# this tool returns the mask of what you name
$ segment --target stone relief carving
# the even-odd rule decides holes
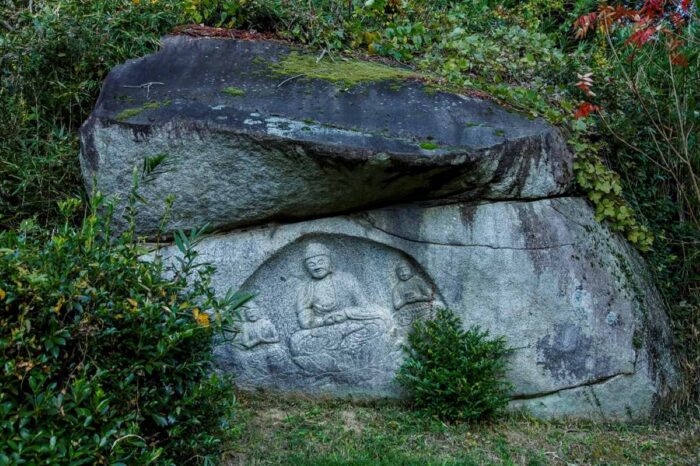
[[[411,264],[406,261],[400,261],[396,266],[395,270],[398,280],[393,288],[392,294],[393,302],[397,323],[403,327],[409,327],[416,321],[420,319],[432,319],[437,306],[434,290],[428,285],[424,279],[416,275]]]
[[[314,373],[353,371],[356,367],[356,360],[369,361],[375,359],[373,340],[387,337],[389,325],[384,316],[388,314],[376,304],[369,302],[356,278],[350,274],[333,270],[330,251],[325,245],[311,242],[306,249],[304,265],[310,277],[298,288],[296,310],[300,329],[290,337],[290,349],[293,361],[304,370]]]
[[[274,373],[284,370],[284,362],[287,357],[284,350],[280,345],[281,339],[275,326],[269,318],[254,301],[250,301],[240,308],[241,321],[237,322],[235,336],[228,344],[236,356],[232,361],[232,367],[235,373],[245,374],[246,380],[259,383],[271,377]]]
[[[329,392],[362,393],[363,388],[369,391],[385,390],[388,394],[397,390],[392,381],[403,357],[402,348],[410,323],[420,318],[431,318],[434,305],[440,301],[434,284],[418,265],[402,252],[367,240],[337,235],[313,235],[286,246],[261,266],[245,283],[243,289],[256,294],[241,311],[239,331],[232,340],[221,342],[215,350],[219,369],[234,371],[239,385],[253,387],[266,386],[279,389],[299,389]],[[398,264],[395,270],[386,264]]]
[[[281,342],[277,330],[270,320],[263,314],[257,305],[251,301],[241,308],[241,315],[244,319],[238,326],[238,332],[234,338],[233,345],[240,349],[249,350],[259,345],[268,344],[275,344]]]

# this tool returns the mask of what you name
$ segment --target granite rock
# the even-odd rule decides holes
[[[509,111],[488,99],[465,96],[437,88],[431,79],[408,70],[354,61],[323,62],[281,42],[167,37],[160,52],[118,66],[109,73],[95,109],[81,129],[81,166],[86,183],[116,201],[116,229],[125,227],[125,202],[137,179],[139,204],[135,220],[138,233],[158,232],[168,196],[173,200],[165,230],[196,228],[206,224],[227,233],[210,236],[198,245],[201,260],[217,267],[213,285],[222,295],[230,289],[251,292],[255,297],[235,316],[238,333],[219,336],[214,349],[218,371],[234,373],[239,386],[316,394],[402,397],[393,378],[404,357],[402,346],[413,321],[432,318],[437,309],[447,307],[459,314],[466,326],[477,325],[505,338],[514,349],[508,375],[514,386],[511,409],[526,409],[538,416],[628,420],[652,416],[678,382],[664,308],[639,256],[626,242],[595,221],[592,209],[583,198],[571,197],[572,157],[559,131],[543,121]],[[170,245],[160,251],[170,261],[178,250]]]
[[[584,199],[564,197],[527,202],[458,203],[438,206],[409,204],[348,215],[231,232],[207,238],[199,245],[200,259],[218,267],[214,285],[219,293],[240,289],[256,295],[238,317],[241,333],[218,340],[215,351],[219,371],[236,373],[238,383],[245,388],[261,387],[294,392],[375,397],[403,395],[392,378],[404,355],[401,351],[411,321],[430,318],[438,307],[454,309],[466,326],[477,324],[497,335],[504,335],[513,351],[508,376],[514,385],[512,409],[526,409],[538,416],[629,420],[651,416],[677,382],[670,346],[671,338],[663,306],[636,251],[595,221],[592,210]],[[172,247],[161,251],[166,259],[175,253]]]
[[[570,189],[572,156],[558,130],[543,121],[509,111],[489,100],[437,90],[422,77],[406,70],[380,67],[377,79],[348,83],[316,76],[284,72],[285,59],[304,57],[303,52],[278,42],[207,39],[174,36],[165,38],[161,51],[116,67],[108,75],[93,113],[81,128],[81,165],[86,185],[120,201],[115,212],[117,226],[124,226],[124,205],[132,188],[134,169],[140,180],[138,193],[148,203],[137,210],[136,227],[140,233],[153,233],[158,229],[168,194],[175,198],[166,229],[191,228],[207,224],[221,229],[274,221],[286,221],[318,217],[414,200],[534,199],[564,194]]]

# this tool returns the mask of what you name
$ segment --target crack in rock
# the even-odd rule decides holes
[[[414,243],[438,246],[459,247],[481,247],[496,250],[513,250],[522,251],[545,250],[567,247],[572,247],[576,245],[576,243],[568,243],[553,245],[538,247],[524,247],[502,246],[496,246],[488,244],[469,243],[451,242],[447,243],[422,240],[411,238],[391,232],[376,225],[370,215],[368,214],[363,217],[371,227],[384,233],[390,236]]]
[[[575,220],[568,215],[558,209],[554,204],[554,202],[552,202],[549,206],[550,208],[560,215],[566,220],[584,229],[584,230],[588,230],[592,226],[589,224],[584,224],[576,220]]]
[[[621,377],[634,375],[634,372],[620,372],[599,378],[579,384],[564,387],[550,391],[527,394],[516,395],[511,398],[513,400],[529,400],[544,397],[566,391],[573,390],[578,388],[589,387],[606,383],[616,378]]]

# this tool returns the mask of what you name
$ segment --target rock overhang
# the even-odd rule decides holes
[[[154,203],[172,193],[176,199],[171,228],[196,227],[200,220],[197,214],[213,198],[183,208],[188,183],[238,195],[233,178],[191,180],[192,176],[210,176],[186,172],[186,164],[208,165],[215,174],[247,170],[249,179],[288,180],[308,199],[289,201],[290,194],[266,192],[248,199],[246,192],[237,197],[248,204],[265,205],[279,201],[279,207],[252,214],[240,214],[241,205],[230,205],[228,211],[219,213],[212,226],[225,227],[247,225],[283,218],[306,218],[386,205],[399,200],[427,200],[456,195],[460,200],[540,198],[563,194],[570,190],[572,157],[558,129],[546,123],[503,108],[492,101],[439,90],[424,77],[412,71],[372,62],[342,59],[318,62],[316,56],[279,42],[169,36],[157,53],[130,61],[110,71],[93,113],[81,129],[81,161],[87,186],[95,184],[104,194],[125,197],[129,187],[124,185],[135,167],[147,166],[149,158],[165,156],[179,161],[180,177],[191,178],[182,182],[176,177],[151,183],[143,197]],[[156,208],[136,223],[139,230],[152,232],[159,222]],[[323,189],[306,187],[309,172],[318,175],[313,183],[327,185]],[[235,144],[258,156],[244,161]],[[342,200],[323,199],[328,192],[346,192]],[[199,140],[212,140],[212,147],[203,148]]]
[[[162,50],[155,54],[128,62],[112,70],[94,112],[94,117],[134,124],[157,125],[177,119],[214,123],[232,130],[263,136],[284,127],[285,120],[306,123],[308,127],[322,127],[375,136],[403,143],[396,146],[396,152],[422,156],[438,156],[443,153],[481,149],[502,144],[505,140],[536,136],[549,133],[554,129],[539,119],[532,119],[499,106],[492,101],[439,91],[418,79],[422,76],[399,68],[395,77],[387,73],[379,75],[375,82],[370,77],[348,84],[303,74],[291,76],[278,66],[285,58],[300,53],[286,45],[274,42],[244,41],[229,39],[194,39],[183,36],[165,37]],[[283,136],[313,141],[315,133],[302,128],[288,131]],[[373,141],[359,140],[355,148],[374,150]],[[187,63],[195,56],[201,63]],[[152,108],[144,108],[149,102],[155,104]]]

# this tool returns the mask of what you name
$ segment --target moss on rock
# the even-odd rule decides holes
[[[167,100],[162,102],[158,101],[154,101],[148,102],[139,107],[129,108],[123,110],[115,116],[115,119],[119,121],[123,121],[136,116],[147,110],[154,110],[160,108],[164,106],[170,105],[171,101]]]
[[[227,95],[234,96],[243,96],[246,94],[245,90],[232,86],[228,86],[230,87],[223,88],[221,92]]]
[[[278,63],[272,65],[271,69],[277,74],[294,76],[301,75],[314,79],[320,79],[348,87],[354,86],[366,82],[412,78],[418,78],[422,76],[412,71],[368,61],[356,60],[338,60],[334,61],[326,60],[318,61],[314,56],[292,52]]]

